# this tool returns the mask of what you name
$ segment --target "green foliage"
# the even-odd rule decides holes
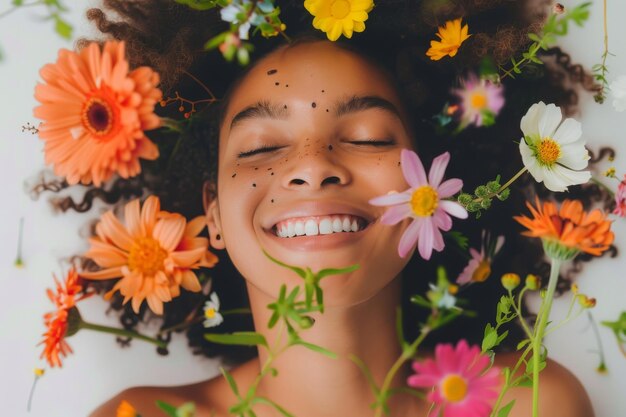
[[[463,206],[469,213],[475,213],[476,219],[480,218],[482,214],[481,210],[486,210],[491,207],[493,199],[496,198],[501,201],[506,200],[510,194],[510,189],[502,186],[500,182],[500,174],[495,179],[484,184],[477,186],[474,190],[473,194],[465,193],[461,193],[457,198],[457,202]]]
[[[185,5],[195,10],[203,11],[204,10],[208,10],[217,7],[219,3],[225,3],[224,1],[214,0],[175,0],[177,3]]]
[[[508,403],[508,404],[501,408],[498,412],[497,417],[508,417],[508,416],[514,405],[516,400],[513,400]]]
[[[458,231],[449,231],[444,234],[444,237],[451,240],[457,247],[463,251],[467,251],[469,246],[469,238],[460,232]]]
[[[205,334],[204,336],[206,340],[216,343],[230,345],[236,345],[255,346],[259,345],[268,347],[267,341],[264,336],[258,333],[245,331],[246,332],[237,332],[229,334]]]
[[[522,68],[530,64],[543,65],[543,62],[536,56],[540,50],[547,50],[556,44],[558,37],[567,35],[571,22],[581,27],[589,16],[589,9],[592,2],[586,2],[577,6],[570,8],[562,15],[552,14],[548,19],[542,29],[539,33],[530,33],[526,36],[532,41],[527,51],[523,52],[521,59],[511,58],[511,66],[508,70],[502,67],[500,69],[502,73],[501,78],[508,76],[515,78],[515,74],[522,74]]]

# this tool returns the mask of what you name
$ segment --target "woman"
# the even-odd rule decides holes
[[[440,108],[458,65],[470,66],[489,51],[497,62],[504,61],[524,44],[521,34],[537,18],[525,16],[520,5],[467,2],[447,7],[409,5],[412,15],[399,5],[381,6],[378,28],[374,18],[360,40],[368,55],[328,41],[307,40],[276,48],[255,63],[232,86],[220,106],[218,158],[197,167],[217,170],[216,174],[187,178],[184,187],[168,188],[168,179],[147,185],[171,206],[192,206],[179,200],[185,188],[193,189],[208,176],[206,213],[211,246],[224,250],[245,281],[255,327],[270,343],[280,336],[266,325],[271,314],[266,306],[277,298],[281,284],[292,287],[302,282],[295,274],[271,262],[262,251],[289,264],[307,266],[314,270],[359,265],[358,271],[326,278],[323,282],[325,312],[313,315],[316,324],[306,332],[306,340],[337,353],[335,361],[298,346],[283,352],[274,364],[279,376],[264,378],[256,391],[298,416],[370,415],[371,392],[361,372],[347,356],[353,353],[364,361],[379,382],[401,352],[395,329],[396,307],[407,298],[405,286],[425,286],[438,260],[452,271],[460,265],[442,256],[428,263],[399,256],[396,249],[408,220],[391,227],[379,222],[384,209],[367,204],[374,197],[406,189],[399,162],[401,148],[419,150],[421,158],[451,147],[452,157],[447,177],[462,177],[469,187],[500,174],[510,176],[493,156],[510,144],[494,143],[493,136],[516,139],[519,119],[528,103],[541,99],[550,101],[569,96],[548,77],[532,79],[510,87],[512,98],[493,129],[481,130],[479,139],[469,130],[458,137],[434,139],[428,109]],[[166,87],[175,86],[184,70],[201,77],[212,68],[210,80],[230,75],[194,57],[196,45],[215,29],[185,9],[165,2],[107,2],[108,6],[127,18],[130,23],[111,23],[101,11],[90,12],[103,31],[129,42],[130,58],[162,63]],[[122,399],[131,402],[143,416],[159,415],[154,400],[176,403],[195,401],[199,415],[225,415],[236,398],[222,377],[177,388],[137,388],[125,391],[99,408],[92,416],[111,416]],[[476,41],[463,50],[455,64],[438,64],[410,59],[418,48],[410,45],[425,27],[408,22],[408,15],[426,21],[460,15],[476,20]],[[579,382],[566,370],[551,361],[541,375],[540,414],[554,416],[593,416],[590,403]],[[497,231],[526,255],[523,261],[504,249],[505,268],[523,272],[538,272],[541,251],[518,239],[509,215],[520,211],[519,196],[486,213],[481,223],[461,226],[472,237],[488,222],[503,224]],[[291,237],[279,236],[277,230],[292,223],[313,220],[316,224],[337,218],[349,219],[353,231]],[[400,393],[390,399],[391,415],[428,415],[429,403]],[[261,349],[258,356],[233,370],[232,375],[243,393],[258,373],[267,354]],[[516,398],[511,416],[529,416],[531,391],[518,387],[506,394],[503,405]],[[401,9],[405,17],[392,39],[385,23]],[[215,151],[210,120],[198,148]],[[515,353],[497,355],[496,366],[511,366],[518,360]],[[468,325],[466,321],[439,336],[445,340],[467,336],[457,330]],[[407,367],[397,374],[393,387],[403,387],[411,369]],[[184,27],[158,25],[174,12]],[[236,277],[214,275],[217,291]],[[275,415],[274,409],[261,405],[254,409],[258,417]],[[486,33],[495,22],[501,29],[490,39]],[[507,48],[497,42],[508,29]],[[493,309],[487,308],[484,320],[492,321]],[[287,9],[284,14],[297,23],[303,14],[290,16]],[[406,327],[415,331],[415,321],[407,320]],[[514,95],[516,87],[525,90],[525,95]],[[503,25],[515,19],[521,27]],[[489,290],[480,290],[479,297],[488,297]],[[529,266],[529,255],[537,261]],[[178,53],[184,60],[172,60]],[[162,31],[156,38],[154,27]]]

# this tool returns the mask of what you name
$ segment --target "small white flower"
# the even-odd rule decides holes
[[[239,38],[245,40],[247,40],[249,36],[249,31],[252,25],[256,26],[263,22],[264,20],[263,16],[258,16],[254,11],[247,16],[246,6],[250,4],[250,0],[234,0],[232,3],[220,10],[220,15],[222,20],[239,26],[238,30]],[[247,20],[241,22],[238,18],[238,14],[240,14],[243,13]]]
[[[588,166],[589,155],[585,146],[585,141],[581,138],[582,132],[580,123],[574,119],[568,118],[562,121],[561,109],[553,104],[540,102],[532,105],[526,114],[521,120],[520,126],[524,136],[519,145],[523,163],[536,181],[541,182],[550,190],[557,192],[566,191],[568,186],[586,183],[591,177],[590,171],[581,171]]]
[[[612,104],[616,111],[621,112],[626,111],[626,75],[622,75],[612,82],[610,86],[611,93],[614,98]]]
[[[214,291],[210,296],[210,300],[206,301],[204,307],[204,315],[205,319],[203,323],[204,328],[208,328],[215,327],[219,325],[223,322],[223,316],[219,312],[220,306],[220,302],[217,295]]]
[[[436,303],[437,307],[441,309],[452,309],[456,304],[457,299],[446,289],[442,289],[438,287],[433,284],[429,284],[431,291],[438,296],[438,300],[436,296]]]

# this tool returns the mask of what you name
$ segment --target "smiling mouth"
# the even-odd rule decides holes
[[[276,236],[282,238],[295,238],[301,236],[306,236],[327,235],[341,233],[352,233],[361,231],[366,228],[369,224],[367,220],[359,216],[344,214],[339,215],[317,216],[289,219],[279,222],[272,227],[272,233]]]

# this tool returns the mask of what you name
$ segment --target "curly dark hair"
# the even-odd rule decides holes
[[[545,21],[549,8],[549,1],[467,0],[437,1],[381,0],[370,14],[365,31],[338,43],[369,58],[394,77],[418,137],[419,154],[426,160],[448,149],[451,154],[450,176],[463,178],[467,191],[499,175],[508,179],[523,165],[515,141],[520,138],[519,121],[530,105],[539,100],[556,103],[570,116],[576,111],[579,91],[596,92],[598,87],[580,65],[572,64],[568,55],[556,47],[540,54],[545,65],[528,68],[512,82],[510,78],[503,80],[507,102],[493,127],[468,128],[459,134],[439,131],[432,117],[440,112],[450,97],[450,89],[459,84],[458,75],[475,68],[488,56],[497,65],[505,65],[529,46],[528,32],[537,32]],[[167,97],[177,93],[191,100],[206,98],[207,92],[200,87],[198,80],[209,87],[220,102],[208,105],[190,118],[187,129],[180,135],[159,130],[147,133],[159,146],[161,159],[143,163],[142,175],[131,179],[117,179],[108,189],[90,187],[78,203],[69,198],[56,199],[55,206],[62,210],[88,211],[94,199],[100,198],[111,204],[121,204],[131,198],[149,193],[160,197],[163,209],[182,213],[189,218],[203,214],[202,197],[203,183],[216,180],[219,124],[231,90],[247,70],[224,60],[218,51],[204,51],[205,42],[228,27],[214,10],[197,11],[169,0],[104,0],[102,8],[89,9],[87,16],[107,38],[125,40],[131,67],[149,65],[161,74],[163,91]],[[503,292],[498,277],[505,272],[533,273],[547,278],[548,267],[540,243],[520,236],[520,227],[510,217],[525,212],[524,202],[535,195],[562,200],[564,193],[553,195],[527,175],[514,184],[510,198],[484,213],[481,219],[456,223],[455,227],[470,239],[470,246],[477,247],[483,229],[506,237],[506,244],[494,263],[490,279],[485,283],[469,286],[462,295],[470,300],[469,309],[477,312],[477,318],[460,318],[429,339],[430,345],[451,335],[479,343],[485,323],[495,319],[495,303],[479,303],[479,299],[497,299]],[[462,270],[467,258],[450,256],[447,250],[445,255],[435,254],[430,262],[422,262],[417,256],[409,262],[403,274],[405,334],[412,338],[427,313],[410,304],[408,294],[424,293],[428,282],[434,281],[436,267],[444,264],[452,279]],[[424,55],[437,26],[460,15],[469,24],[472,35],[463,45],[454,59],[432,61]],[[218,253],[220,264],[205,273],[212,277],[212,289],[218,292],[224,309],[244,307],[247,302],[244,280],[231,278],[238,274],[225,253]],[[255,354],[253,349],[211,344],[204,339],[202,324],[184,329],[195,352],[238,362]],[[165,306],[162,328],[166,329],[202,313],[201,307],[208,294],[204,293],[184,293]],[[323,34],[312,29],[310,16],[299,2],[285,2],[281,7],[281,17],[290,36],[322,38]],[[612,200],[606,191],[591,183],[572,188],[567,196],[581,199],[587,206],[599,202],[610,208]],[[111,302],[112,307],[122,311],[122,324],[131,329],[141,320],[151,317],[144,305],[138,317],[128,306],[122,306],[119,294]],[[260,57],[286,42],[280,37],[266,39],[256,37],[253,57]],[[216,330],[222,332],[250,329],[253,324],[248,316],[234,316]],[[59,191],[68,185],[62,181],[39,184],[39,191]],[[178,109],[167,107],[156,109],[161,115],[181,118]],[[521,337],[521,330],[513,328],[507,346],[514,346]],[[588,261],[590,257],[579,257],[569,274],[580,270],[580,263]],[[87,284],[104,291],[113,285],[106,282]],[[600,158],[611,152],[602,149]],[[166,331],[162,337],[168,339],[172,334]],[[568,282],[562,279],[561,286],[567,288]],[[511,155],[504,164],[503,155]]]

